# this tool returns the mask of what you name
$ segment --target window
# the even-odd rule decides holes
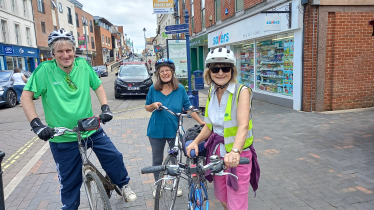
[[[89,43],[89,36],[86,36],[86,42]]]
[[[62,13],[63,13],[63,10],[62,5],[63,4],[59,3],[59,12]]]
[[[71,10],[71,8],[67,7],[68,11],[67,14],[68,18],[68,22],[69,24],[73,24]]]
[[[77,12],[75,15],[76,19],[76,26],[79,27],[79,20]]]
[[[192,33],[194,30],[194,4],[193,0],[191,0],[191,23]]]
[[[44,5],[43,0],[37,0],[37,3],[38,11],[44,13]]]
[[[5,43],[8,41],[7,37],[8,39],[7,34],[7,22],[5,20],[1,20],[1,33],[3,42]]]
[[[90,32],[94,33],[93,32],[93,29],[92,20],[90,20]]]
[[[236,0],[235,7],[236,7],[236,11],[239,11],[244,9],[244,0]]]
[[[108,36],[108,44],[110,47],[110,38]]]
[[[215,0],[215,21],[217,21],[221,20],[221,0]]]
[[[29,16],[27,14],[27,1],[25,0],[23,0],[23,13],[24,17],[25,17]]]
[[[5,9],[4,2],[4,0],[0,0],[0,8]]]
[[[41,22],[41,25],[42,33],[46,33],[45,26],[45,22]]]
[[[54,25],[54,30],[56,31],[57,30],[57,26]]]
[[[202,28],[206,28],[205,21],[205,0],[201,0],[201,14],[202,22],[201,20],[202,24]]]
[[[31,37],[30,28],[26,28],[27,43],[28,46],[32,46],[31,41]]]
[[[103,44],[105,44],[104,37],[104,35],[102,35],[102,38],[103,42],[102,40]]]
[[[92,50],[93,49],[95,49],[94,38],[95,37],[91,37]]]
[[[19,45],[21,44],[20,33],[19,29],[19,25],[17,24],[15,24],[15,34],[16,44]]]
[[[80,33],[78,32],[77,31],[77,36],[76,40],[79,40]]]
[[[12,10],[13,13],[17,14],[16,1],[17,0],[11,0],[11,4]]]

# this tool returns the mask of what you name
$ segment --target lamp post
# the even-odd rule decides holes
[[[87,62],[89,62],[90,63],[88,59],[88,52],[87,41],[86,26],[88,25],[86,20],[86,18],[84,22],[83,20],[84,33],[85,37],[85,43],[86,49],[87,53],[86,51],[87,58]]]
[[[145,60],[147,63],[146,49],[146,38],[145,33],[146,29],[144,27],[143,29],[145,42],[145,47],[144,52]]]

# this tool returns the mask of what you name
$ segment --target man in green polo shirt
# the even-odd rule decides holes
[[[112,119],[112,113],[109,108],[107,98],[103,87],[101,81],[87,61],[81,58],[75,58],[75,40],[72,34],[61,29],[51,33],[48,38],[48,42],[54,59],[40,64],[30,77],[24,89],[22,96],[23,109],[29,121],[33,131],[37,134],[39,138],[45,141],[49,140],[50,147],[55,161],[61,187],[60,188],[61,200],[63,205],[61,209],[78,209],[80,202],[80,189],[82,182],[81,166],[82,162],[78,147],[76,134],[66,132],[63,136],[53,137],[52,127],[66,127],[71,129],[77,126],[78,119],[92,117],[93,115],[90,93],[90,89],[94,90],[101,104],[101,111],[100,118],[104,124]],[[133,201],[137,198],[135,194],[128,185],[130,178],[124,164],[122,155],[113,144],[102,128],[82,134],[84,139],[85,138],[89,145],[94,144],[92,148],[99,160],[103,168],[114,183],[121,188],[123,197],[128,201]],[[45,120],[48,126],[44,125],[38,117],[34,106],[33,99],[41,96],[45,115]]]

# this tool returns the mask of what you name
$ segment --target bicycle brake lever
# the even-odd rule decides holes
[[[221,172],[213,174],[219,176],[229,175],[233,176],[237,179],[239,178],[235,175],[231,173],[221,171]]]

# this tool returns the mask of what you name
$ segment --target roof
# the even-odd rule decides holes
[[[95,20],[99,20],[109,25],[110,26],[114,25],[106,19],[102,17],[98,16],[93,16],[94,21]]]

